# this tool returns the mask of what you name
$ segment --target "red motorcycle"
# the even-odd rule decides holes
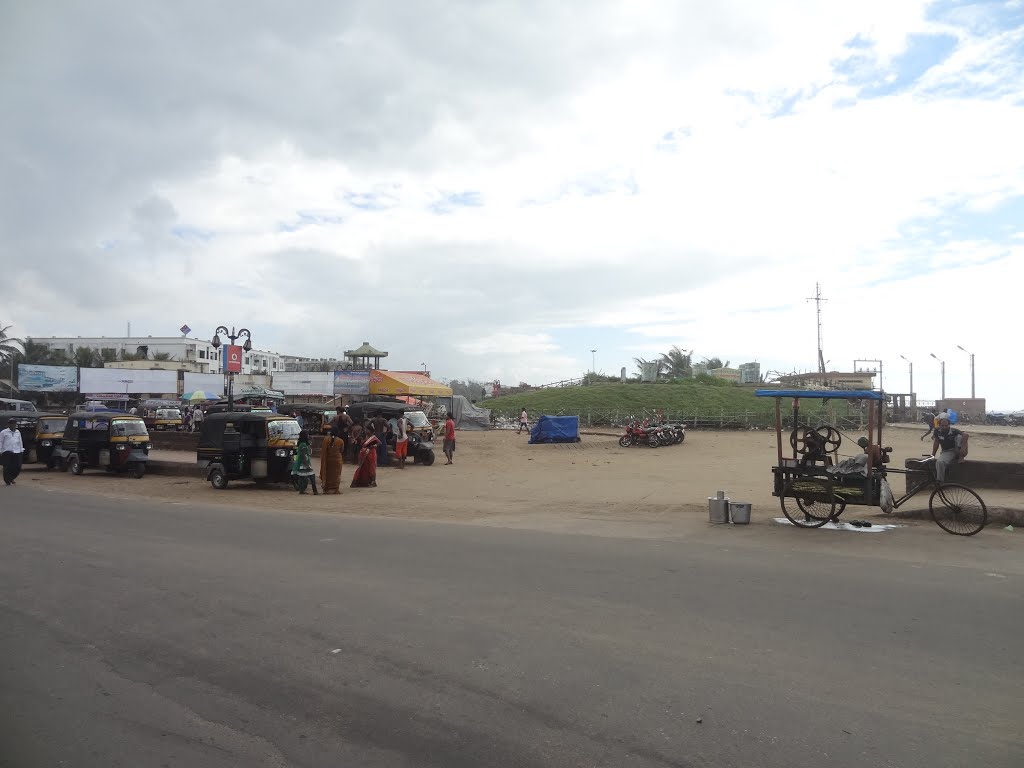
[[[651,447],[658,447],[661,443],[658,429],[639,424],[635,421],[630,423],[626,426],[626,433],[618,439],[620,447],[628,447],[634,445],[641,445],[645,444]]]

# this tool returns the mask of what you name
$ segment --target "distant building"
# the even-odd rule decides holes
[[[313,372],[330,371],[350,369],[353,365],[350,360],[340,360],[336,358],[318,358],[289,355],[281,355],[284,370],[290,372]]]
[[[702,363],[692,363],[691,366],[691,370],[692,376],[704,375],[708,374],[708,369],[706,364]]]
[[[739,365],[740,384],[755,384],[760,383],[761,379],[760,370],[760,364],[757,362],[750,362]]]
[[[179,361],[172,360],[166,361],[150,360],[139,360],[106,362],[103,367],[117,369],[185,371],[195,373],[207,373],[207,364],[201,364],[197,362]]]
[[[196,363],[202,373],[220,373],[220,350],[214,348],[209,340],[184,337],[102,337],[32,337],[33,342],[73,355],[76,348],[87,348],[114,356],[145,354],[151,358],[157,354],[168,354],[175,362]],[[284,369],[282,358],[278,353],[254,349],[243,355],[242,373],[273,373]]]
[[[869,390],[874,389],[874,378],[877,374],[871,371],[843,372],[832,371],[823,373],[817,372],[812,372],[779,376],[779,384],[785,387],[793,387],[811,389],[836,389]]]
[[[710,376],[716,378],[737,383],[741,383],[741,373],[739,369],[722,367],[722,368],[707,369],[706,373]]]

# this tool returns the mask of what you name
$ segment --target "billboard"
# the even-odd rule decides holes
[[[313,395],[320,396],[329,396],[334,394],[334,372],[275,372],[272,378],[273,388],[289,396]]]
[[[369,371],[353,371],[344,370],[333,372],[333,393],[336,395],[365,395],[369,394],[369,389],[370,375]]]
[[[27,391],[50,392],[78,392],[78,369],[73,366],[57,366],[26,364],[18,364],[18,386],[20,390]]]
[[[225,371],[231,373],[241,373],[242,369],[243,351],[242,346],[236,345],[225,345],[223,358]]]
[[[216,373],[210,374],[185,372],[183,382],[183,393],[188,393],[198,391],[202,391],[212,395],[223,396],[224,392],[224,377],[222,373]]]
[[[178,392],[177,371],[124,369],[110,368],[81,368],[79,391],[85,394],[104,393],[121,393],[172,394],[176,396]]]

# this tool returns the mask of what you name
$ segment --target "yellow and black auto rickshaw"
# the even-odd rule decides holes
[[[183,427],[183,420],[181,408],[175,401],[153,400],[143,402],[141,406],[141,414],[149,431],[181,431]]]
[[[203,422],[197,453],[197,462],[204,470],[207,478],[215,489],[225,489],[229,480],[252,480],[256,482],[291,482],[291,470],[300,431],[299,423],[292,417],[279,414],[251,412],[224,412],[208,414]]]
[[[28,450],[27,457],[29,463],[36,462],[44,464],[48,470],[64,465],[57,452],[62,448],[63,437],[68,417],[62,414],[40,413],[35,428],[35,441],[33,449]]]
[[[118,471],[129,472],[136,478],[144,476],[152,444],[143,418],[119,412],[77,412],[67,417],[62,444],[54,453],[65,462],[67,468],[75,475],[81,475],[86,467],[102,468],[110,472]]]

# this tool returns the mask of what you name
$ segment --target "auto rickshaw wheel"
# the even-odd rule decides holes
[[[220,469],[213,469],[210,473],[208,479],[214,489],[222,490],[227,487],[228,481],[224,471]]]
[[[75,475],[81,475],[84,470],[80,459],[76,454],[69,457],[67,464],[69,470]]]
[[[146,462],[135,462],[131,470],[133,478],[140,479],[145,475],[146,469]]]
[[[425,466],[430,466],[434,463],[435,459],[435,455],[433,450],[424,453],[421,459],[421,463]]]

